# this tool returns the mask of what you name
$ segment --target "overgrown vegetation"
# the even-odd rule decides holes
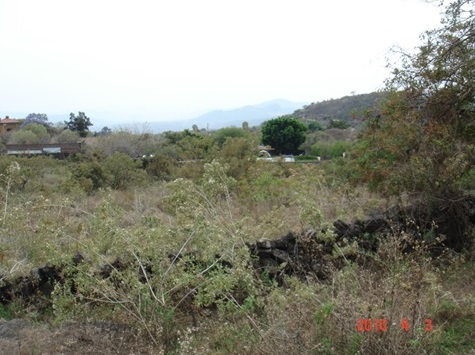
[[[313,127],[302,139],[306,126],[297,121],[298,145],[307,155],[297,159],[300,163],[257,161],[261,133],[244,127],[208,132],[197,129],[159,134],[123,129],[89,138],[85,153],[62,160],[44,156],[26,157],[0,156],[0,319],[23,318],[57,327],[67,321],[126,323],[137,330],[142,343],[150,344],[150,354],[461,354],[475,350],[475,267],[473,174],[471,125],[473,93],[471,81],[472,26],[464,11],[473,2],[460,0],[448,7],[444,30],[430,32],[420,53],[410,57],[390,83],[397,84],[378,112],[369,112],[357,138],[351,129]],[[40,137],[47,128],[33,121],[20,131]],[[322,158],[305,161],[310,156]]]

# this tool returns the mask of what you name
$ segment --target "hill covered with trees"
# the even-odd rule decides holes
[[[347,96],[337,99],[332,99],[310,104],[305,106],[301,109],[294,111],[293,116],[297,117],[303,122],[307,124],[315,121],[325,126],[327,126],[331,120],[337,120],[349,122],[357,122],[362,112],[372,109],[374,107],[384,99],[387,93],[383,92],[374,92],[372,93]]]

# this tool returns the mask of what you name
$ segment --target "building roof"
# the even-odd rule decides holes
[[[3,124],[9,124],[20,123],[20,121],[18,120],[7,118],[3,119],[0,119],[0,123]]]

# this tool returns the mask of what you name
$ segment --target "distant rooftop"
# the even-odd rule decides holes
[[[8,116],[7,115],[4,119],[0,119],[0,123],[4,124],[9,123],[18,123],[21,122],[15,119],[12,119]]]

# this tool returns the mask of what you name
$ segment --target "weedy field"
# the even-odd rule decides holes
[[[61,160],[45,157],[20,158],[2,157],[2,199],[0,237],[0,344],[11,353],[252,354],[465,354],[475,350],[475,277],[472,213],[466,205],[467,222],[462,231],[464,242],[456,247],[447,247],[454,238],[450,229],[444,229],[439,218],[420,220],[422,214],[407,213],[396,221],[394,211],[413,211],[418,202],[408,196],[398,199],[384,197],[343,179],[344,159],[312,164],[271,163],[253,160],[231,161],[220,159],[168,166],[168,178],[158,178],[143,168],[142,162],[115,154],[103,160],[91,155]],[[255,248],[290,235],[293,242],[267,252],[266,262]],[[383,222],[384,228],[371,230],[372,221]],[[337,226],[347,225],[347,233],[337,233]],[[451,213],[441,205],[438,216]]]

